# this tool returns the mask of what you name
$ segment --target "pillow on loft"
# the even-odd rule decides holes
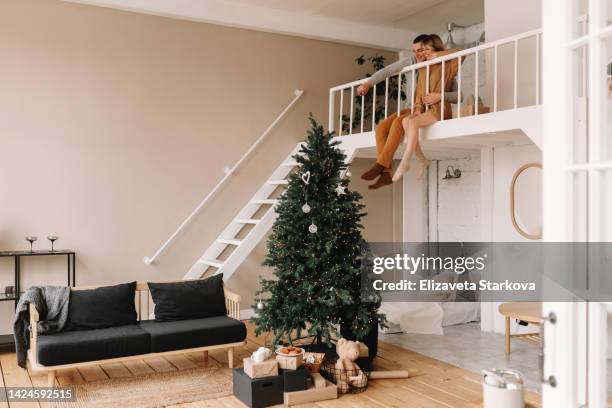
[[[149,288],[155,307],[155,320],[160,321],[172,321],[203,318],[217,316],[223,316],[227,314],[225,299],[223,288],[223,274],[219,274],[206,279],[189,281],[166,283],[148,283]]]
[[[135,305],[135,298],[136,282],[127,283],[85,290],[70,290],[69,309],[67,321],[64,330],[70,331],[96,329],[118,326],[128,325],[137,323],[137,315]]]

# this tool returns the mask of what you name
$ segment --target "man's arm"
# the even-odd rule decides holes
[[[407,66],[414,64],[413,58],[407,58],[395,62],[377,71],[368,78],[366,82],[357,88],[357,95],[361,96],[366,94],[369,90],[372,87],[386,78],[398,73],[402,69]]]
[[[454,104],[458,103],[458,84],[456,78],[453,82],[452,90],[450,91],[445,92],[444,96],[444,100],[450,103]],[[461,100],[462,98],[463,100],[463,94],[462,96]]]
[[[377,71],[369,77],[369,81],[374,85],[380,82],[388,77],[398,73],[402,69],[407,66],[414,64],[414,61],[411,57],[399,60]]]

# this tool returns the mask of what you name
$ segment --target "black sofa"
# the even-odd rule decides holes
[[[245,344],[246,326],[239,318],[239,305],[240,297],[224,288],[220,276],[211,281],[186,281],[162,283],[136,283],[117,285],[112,287],[86,288],[71,288],[70,307],[68,322],[61,332],[49,335],[39,335],[36,330],[39,314],[34,306],[30,305],[31,330],[28,363],[32,371],[47,372],[50,387],[55,383],[55,371],[61,369],[148,357],[154,355],[166,355],[197,351],[207,352],[212,349],[227,349],[229,368],[233,367],[233,348]],[[149,290],[155,303],[155,319],[139,319],[149,316]],[[211,283],[221,295],[201,293],[203,283],[211,287]],[[185,285],[197,287],[185,290]]]

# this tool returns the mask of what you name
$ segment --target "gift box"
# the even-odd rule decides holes
[[[301,354],[288,356],[276,354],[276,359],[279,365],[279,368],[284,369],[295,370],[302,366],[303,362],[303,355]]]
[[[338,390],[336,385],[326,380],[325,387],[319,388],[312,387],[306,390],[301,391],[289,392],[284,392],[284,405],[290,406],[312,402],[338,398]]]
[[[282,369],[280,371],[280,375],[283,376],[284,386],[284,392],[289,392],[306,390],[307,388],[308,379],[310,378],[310,373],[305,366],[299,366],[296,370]]]
[[[243,368],[245,373],[251,378],[261,378],[273,376],[278,376],[278,363],[276,359],[272,358],[264,361],[260,363],[255,362],[254,360],[249,357],[243,359]]]
[[[251,408],[262,408],[283,403],[284,399],[283,376],[279,375],[275,376],[254,379],[249,377],[242,368],[233,369],[233,393],[242,403]]]

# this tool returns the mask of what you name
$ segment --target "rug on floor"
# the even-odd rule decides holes
[[[51,403],[50,406],[56,408],[88,408],[117,407],[154,408],[177,404],[217,398],[230,395],[232,391],[231,368],[217,364],[205,367],[165,372],[158,372],[146,375],[124,378],[110,379],[79,384],[73,386],[77,397],[77,402],[59,402]]]

